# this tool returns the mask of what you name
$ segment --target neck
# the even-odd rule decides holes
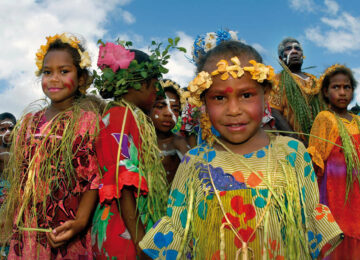
[[[292,73],[298,74],[302,74],[301,68],[301,64],[296,64],[292,65],[288,65],[289,68]]]
[[[64,111],[71,107],[74,103],[74,97],[72,97],[70,98],[65,100],[61,102],[52,102],[46,111],[45,115],[48,120],[52,119],[55,115]]]
[[[167,132],[163,132],[156,130],[156,133],[158,141],[163,140],[168,138],[173,137],[173,133],[171,131]]]
[[[331,110],[341,117],[347,117],[349,114],[347,108],[340,108],[333,106],[331,106]]]

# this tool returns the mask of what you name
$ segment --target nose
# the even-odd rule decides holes
[[[58,81],[59,79],[59,73],[55,72],[51,74],[51,76],[50,80],[54,81]]]
[[[346,91],[345,91],[344,87],[340,87],[339,90],[339,94],[343,96],[346,95]]]
[[[166,116],[167,116],[171,117],[172,113],[171,114],[171,109],[168,104],[164,109],[163,113],[165,117]]]
[[[227,105],[227,114],[231,116],[237,116],[241,114],[242,114],[242,108],[240,102],[235,98],[230,98]]]

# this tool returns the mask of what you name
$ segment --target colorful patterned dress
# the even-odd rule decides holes
[[[20,129],[25,129],[25,147],[18,148],[23,154],[23,171],[20,176],[27,178],[30,173],[26,170],[30,167],[35,173],[34,179],[38,197],[36,223],[32,222],[31,226],[24,226],[33,228],[54,229],[69,220],[75,219],[81,196],[85,191],[98,188],[100,179],[97,161],[95,155],[95,148],[96,126],[99,119],[95,113],[88,111],[81,111],[79,117],[75,119],[73,111],[64,112],[61,117],[56,115],[52,120],[46,121],[44,110],[33,114],[28,114],[23,121]],[[17,232],[11,241],[9,259],[92,259],[92,252],[90,232],[89,226],[63,246],[56,249],[50,247],[45,232],[25,231],[21,233]],[[72,120],[76,120],[72,135],[72,140],[66,140],[67,143],[72,141],[72,157],[67,157],[58,148],[64,144],[63,135],[68,129],[69,125]],[[53,173],[50,184],[43,181],[44,180],[42,167],[49,167]],[[75,172],[70,180],[66,172],[66,163],[71,163]],[[29,210],[24,210],[23,223],[27,224]],[[46,196],[46,213],[41,212],[44,205],[42,199]],[[44,165],[44,161],[50,163],[50,165]],[[17,208],[15,216],[19,212]]]
[[[346,182],[347,170],[343,149],[331,143],[332,142],[342,146],[337,120],[335,116],[332,112],[326,111],[322,111],[316,118],[312,127],[311,134],[330,141],[331,142],[327,142],[311,136],[308,150],[312,157],[312,159],[318,170],[317,172],[320,194],[320,202],[328,206],[333,214],[336,221],[345,234],[345,238],[341,245],[330,255],[334,259],[360,259],[360,187],[356,177],[352,177],[354,181],[351,187],[346,201]],[[360,132],[356,117],[359,121],[359,116],[353,115],[352,121],[342,118],[341,119],[348,132],[352,137],[357,151],[357,155],[360,159]]]
[[[149,156],[149,151],[141,151],[143,145],[139,130],[142,125],[138,125],[136,118],[137,113],[144,113],[135,107],[135,111],[125,106],[116,106],[110,108],[102,120],[100,133],[97,145],[98,160],[102,170],[103,176],[99,190],[100,203],[97,208],[93,219],[92,238],[94,252],[94,256],[98,259],[136,259],[136,249],[122,218],[119,208],[119,200],[123,186],[131,186],[135,188],[134,194],[137,198],[137,204],[142,223],[149,229],[155,221],[148,218],[147,211],[149,187],[146,179],[145,172],[142,172],[140,156]],[[160,156],[157,163],[162,167],[155,170],[159,179],[165,178],[165,172],[161,164]],[[166,184],[164,190],[165,194],[164,199],[163,214],[165,213],[167,192]],[[145,165],[147,171],[152,171],[151,165]],[[155,138],[153,142],[153,147],[157,149]],[[161,176],[161,169],[163,173]]]
[[[154,259],[175,259],[181,254],[180,259],[220,259],[220,254],[226,259],[236,259],[236,252],[245,245],[241,241],[248,242],[249,259],[306,259],[319,257],[320,252],[330,252],[341,240],[341,232],[327,207],[319,203],[317,182],[310,157],[303,145],[294,139],[280,136],[271,136],[270,145],[249,154],[240,155],[214,149],[205,145],[196,147],[188,152],[180,165],[174,180],[168,201],[167,215],[157,222],[140,243],[141,248]],[[214,185],[218,193],[214,194]]]

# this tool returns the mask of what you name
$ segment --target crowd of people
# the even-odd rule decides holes
[[[149,54],[130,48],[133,43],[124,41],[100,43],[97,64],[101,72],[90,73],[91,60],[88,53],[78,38],[67,33],[49,36],[36,54],[37,75],[41,80],[42,90],[49,101],[45,107],[34,106],[17,121],[11,113],[0,114],[0,238],[2,259],[281,259],[356,259],[360,256],[360,186],[360,118],[347,109],[353,98],[357,83],[350,68],[339,64],[332,65],[318,78],[302,70],[304,54],[300,41],[287,37],[277,47],[282,71],[276,74],[271,66],[264,65],[261,55],[251,46],[239,41],[234,31],[220,30],[196,36],[192,52],[197,74],[185,89],[172,80],[163,78],[171,50],[185,51],[178,44],[179,38],[169,39],[167,47],[153,41]],[[92,84],[100,95],[91,95],[86,92]]]

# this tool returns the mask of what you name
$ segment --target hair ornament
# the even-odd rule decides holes
[[[326,69],[325,71],[320,77],[317,82],[317,88],[315,89],[321,89],[322,87],[323,82],[325,77],[333,72],[339,68],[347,68],[343,65],[339,64],[335,64],[331,66]]]
[[[213,71],[210,75],[208,72],[203,71],[198,74],[195,79],[190,82],[186,92],[184,92],[183,97],[185,99],[193,106],[200,107],[204,104],[201,100],[201,94],[212,85],[213,81],[211,76],[215,76],[221,74],[220,78],[223,80],[227,80],[230,75],[234,78],[238,78],[242,77],[245,70],[251,74],[253,80],[255,80],[260,83],[262,83],[266,80],[271,81],[275,74],[272,66],[267,66],[261,63],[257,63],[255,60],[251,60],[248,62],[254,66],[240,67],[240,62],[239,57],[235,56],[230,59],[233,65],[229,65],[227,61],[222,59],[215,65],[219,68]]]
[[[68,35],[67,33],[66,33],[59,34],[55,34],[54,36],[50,36],[46,37],[47,41],[46,45],[41,45],[36,54],[36,65],[39,69],[35,72],[37,76],[40,76],[43,67],[43,63],[45,56],[46,55],[51,44],[57,40],[60,40],[61,42],[69,44],[69,45],[77,50],[80,56],[81,60],[79,66],[83,69],[91,66],[91,60],[88,52],[86,51],[82,51],[80,48],[79,43],[80,45],[80,40],[74,36],[72,35]]]
[[[162,88],[166,91],[166,88],[173,88],[177,93],[180,99],[181,108],[182,107],[183,107],[186,101],[183,97],[183,91],[180,86],[180,85],[173,81],[169,79],[163,79],[159,81],[159,82]]]
[[[233,31],[223,30],[219,30],[215,32],[210,32],[205,34],[201,34],[197,36],[195,40],[192,49],[193,62],[198,63],[201,57],[203,56],[209,51],[218,45],[222,42],[232,40],[238,40],[237,33],[238,32]]]

